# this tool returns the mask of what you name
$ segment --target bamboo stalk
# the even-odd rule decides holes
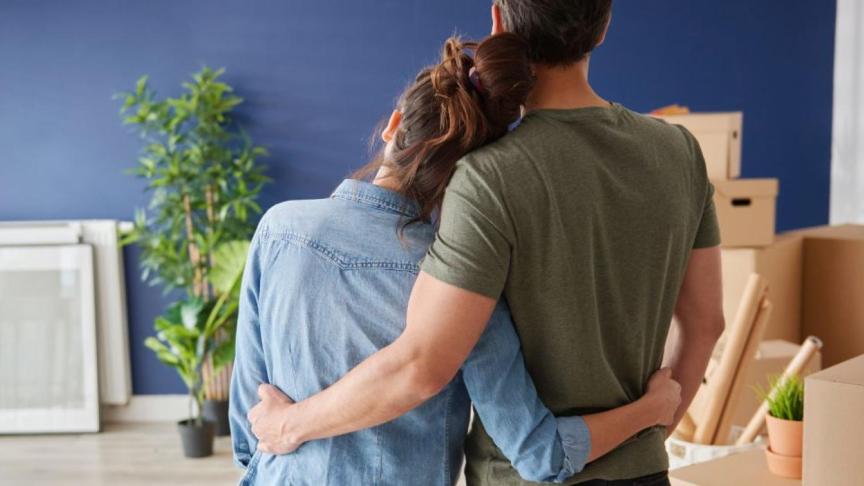
[[[208,238],[208,253],[207,257],[209,269],[212,269],[214,265],[213,251],[212,244],[213,228],[215,221],[214,200],[215,198],[212,184],[208,184],[205,190],[206,211],[208,224],[206,230]],[[206,293],[209,298],[211,290],[212,290],[207,282],[204,283]]]
[[[187,235],[189,257],[194,269],[193,292],[195,296],[204,298],[202,283],[203,285],[200,263],[200,256],[198,248],[194,241],[194,229],[192,215],[191,201],[188,193],[183,193],[183,205],[185,217],[185,223]]]

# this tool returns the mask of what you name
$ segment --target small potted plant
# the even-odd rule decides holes
[[[766,418],[769,440],[769,447],[766,451],[767,462],[770,471],[776,475],[796,479],[801,478],[802,470],[804,390],[803,381],[797,377],[791,377],[781,382],[776,382],[772,392],[765,397],[770,407]]]
[[[217,262],[212,269],[210,275],[211,285],[219,297],[214,300],[205,301],[197,297],[183,299],[171,305],[164,314],[155,320],[156,336],[145,339],[145,345],[154,352],[160,361],[176,369],[189,391],[189,417],[179,422],[178,426],[185,456],[190,458],[205,457],[212,454],[214,434],[214,422],[203,419],[204,399],[202,367],[210,355],[217,371],[233,360],[233,342],[218,341],[214,338],[234,316],[238,305],[237,295],[249,245],[248,241],[235,241],[221,244],[214,253]]]

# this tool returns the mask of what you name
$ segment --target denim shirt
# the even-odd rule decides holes
[[[329,199],[285,202],[270,209],[260,223],[252,242],[242,286],[236,343],[236,356],[230,393],[230,418],[235,462],[247,470],[240,484],[279,485],[454,485],[460,472],[471,404],[492,438],[525,480],[561,482],[584,467],[590,448],[590,433],[581,417],[555,418],[538,397],[523,360],[518,339],[505,302],[500,302],[478,343],[453,381],[439,394],[412,411],[388,423],[354,433],[306,443],[293,453],[278,456],[256,452],[257,443],[245,414],[258,402],[257,385],[270,382],[298,402],[327,388],[370,355],[394,341],[403,332],[408,298],[419,270],[418,265],[434,237],[434,226],[420,222],[406,226],[401,238],[397,232],[400,225],[418,214],[416,204],[392,191],[361,181],[345,180]]]

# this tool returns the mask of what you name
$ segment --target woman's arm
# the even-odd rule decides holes
[[[608,411],[583,416],[591,435],[591,451],[586,462],[591,462],[608,453],[642,430],[655,426],[668,426],[674,422],[675,413],[681,402],[681,385],[672,378],[672,369],[664,368],[654,374],[649,381],[646,394],[635,402]]]
[[[586,464],[607,453],[642,430],[671,420],[680,398],[680,388],[671,378],[668,370],[662,371],[653,377],[644,397],[630,404],[605,412],[578,417],[555,417],[540,400],[533,382],[526,369],[519,339],[512,324],[506,305],[502,302],[495,310],[487,328],[463,366],[462,374],[478,415],[486,431],[523,478],[530,481],[561,482],[583,469]],[[578,370],[574,370],[574,379],[578,379]]]
[[[250,424],[246,417],[249,410],[259,401],[258,388],[261,383],[270,383],[265,363],[260,328],[258,305],[260,274],[259,246],[255,237],[250,248],[240,292],[240,304],[236,331],[235,358],[230,388],[229,415],[234,461],[240,467],[247,467],[257,447],[257,439],[252,432]]]

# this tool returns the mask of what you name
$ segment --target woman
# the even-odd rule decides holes
[[[501,137],[518,118],[533,81],[525,44],[513,34],[498,34],[477,45],[452,38],[446,42],[440,64],[423,70],[405,91],[381,136],[387,147],[353,180],[345,180],[328,200],[284,202],[268,211],[255,234],[244,279],[237,335],[237,353],[231,392],[231,421],[236,462],[247,470],[242,484],[343,485],[453,485],[459,473],[471,402],[489,434],[526,480],[561,482],[642,429],[669,424],[680,399],[680,389],[665,370],[652,377],[644,397],[620,408],[582,417],[554,417],[540,401],[525,366],[505,302],[500,303],[480,340],[459,374],[440,394],[398,419],[367,430],[306,444],[292,454],[276,456],[259,452],[246,413],[258,400],[257,385],[268,382],[298,401],[324,389],[371,354],[395,340],[401,334],[408,297],[418,270],[418,265],[434,235],[433,219],[457,160],[470,151]],[[373,183],[359,180],[374,173]]]

